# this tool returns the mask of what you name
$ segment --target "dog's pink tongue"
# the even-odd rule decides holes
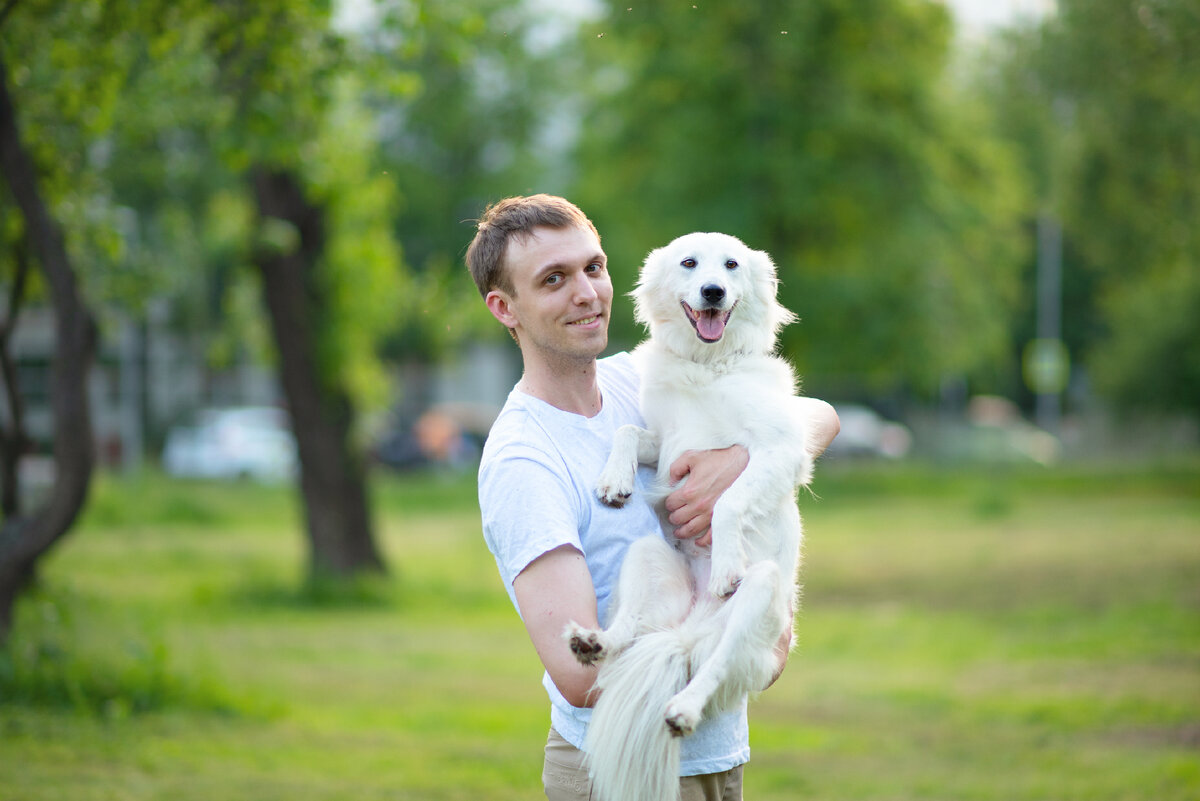
[[[725,325],[725,314],[717,310],[706,310],[699,313],[697,320],[697,330],[702,338],[712,341],[718,340],[722,336]]]

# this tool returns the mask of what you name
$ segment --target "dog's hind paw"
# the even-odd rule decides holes
[[[580,663],[584,665],[592,665],[606,657],[606,650],[601,640],[601,632],[584,628],[576,623],[570,622],[564,631],[564,636],[570,649]]]
[[[709,591],[712,595],[720,599],[725,600],[732,597],[742,582],[744,577],[741,573],[733,571],[722,573],[714,572],[710,578]]]

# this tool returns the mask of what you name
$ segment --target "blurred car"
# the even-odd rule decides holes
[[[970,460],[992,462],[1033,462],[1045,465],[1054,463],[1061,455],[1061,444],[1058,438],[1024,419],[1017,404],[1005,397],[982,395],[970,398],[966,410],[967,430],[961,435],[952,455]]]
[[[840,419],[840,431],[826,452],[832,455],[859,456],[874,456],[896,459],[906,456],[912,445],[912,434],[905,425],[887,420],[868,407],[856,404],[834,405]]]
[[[375,460],[391,469],[404,470],[430,467],[463,470],[477,467],[483,444],[500,409],[484,403],[458,402],[447,402],[430,406],[415,418],[406,420],[398,416],[392,427],[376,444],[372,450]]]
[[[162,454],[163,469],[171,476],[196,478],[249,479],[266,482],[286,481],[296,474],[298,463],[296,443],[285,411],[274,407],[230,407],[205,409],[197,413],[193,421],[173,427],[168,432]]]

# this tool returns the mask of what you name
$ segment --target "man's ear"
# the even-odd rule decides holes
[[[511,300],[507,294],[500,290],[491,290],[485,297],[485,302],[489,310],[497,320],[507,328],[512,329],[516,327],[518,320],[512,309]]]

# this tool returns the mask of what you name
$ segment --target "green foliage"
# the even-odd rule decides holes
[[[374,404],[381,401],[380,342],[385,358],[432,357],[473,336],[502,335],[478,302],[460,264],[473,219],[486,203],[508,193],[566,191],[600,223],[619,287],[630,287],[644,253],[676,234],[702,228],[728,230],[776,256],[784,299],[803,319],[783,340],[812,390],[838,394],[927,391],[948,374],[967,374],[977,389],[1012,389],[1016,353],[1030,334],[1030,222],[1039,212],[1056,212],[1067,231],[1065,337],[1100,391],[1127,406],[1195,411],[1194,329],[1197,189],[1197,10],[1193,1],[1063,0],[1055,14],[955,60],[948,11],[933,0],[777,0],[755,4],[609,4],[573,38],[553,47],[564,30],[529,3],[385,0],[357,7],[367,17],[357,27],[331,4],[20,0],[0,28],[22,125],[93,300],[138,320],[155,297],[175,328],[205,343],[218,366],[271,351],[245,267],[255,234],[243,172],[253,162],[295,169],[330,215],[330,249],[322,282],[330,302],[321,348],[331,376]],[[617,304],[616,345],[637,339],[628,304]],[[0,229],[7,244],[21,233],[7,198],[0,194]],[[584,135],[577,165],[569,165],[561,144],[578,127]],[[977,67],[984,81],[962,81],[964,63]]]
[[[1042,24],[1013,32],[997,59],[997,78],[991,88],[1006,134],[1022,146],[1029,172],[1038,181],[1040,200],[1062,219],[1069,243],[1065,278],[1086,292],[1067,298],[1066,322],[1098,390],[1127,409],[1200,413],[1200,366],[1192,355],[1200,349],[1194,310],[1200,300],[1195,277],[1200,269],[1200,238],[1195,223],[1200,201],[1200,89],[1195,79],[1200,63],[1200,9],[1193,0],[1131,4],[1113,0],[1064,0]]]
[[[64,708],[113,721],[168,707],[208,712],[233,713],[240,711],[239,703],[229,696],[214,676],[193,665],[184,668],[171,655],[165,641],[127,620],[105,614],[68,593],[36,592],[23,601],[16,628],[19,633],[0,646],[0,697],[5,703]]]
[[[75,8],[35,1],[18,3],[1,28],[27,138],[36,145],[48,193],[60,211],[92,297],[103,311],[118,308],[136,319],[145,316],[151,297],[170,310],[171,326],[204,343],[218,368],[248,356],[272,359],[261,309],[245,302],[258,287],[246,270],[252,245],[272,232],[257,232],[244,173],[254,163],[295,171],[326,215],[327,248],[319,279],[322,321],[315,329],[327,379],[344,387],[367,410],[388,402],[379,344],[387,340],[391,356],[434,354],[484,328],[459,262],[468,227],[462,224],[503,184],[529,167],[530,109],[538,97],[522,89],[522,37],[529,20],[507,10],[510,3],[381,3],[367,7],[377,24],[369,30],[335,29],[329,3],[87,3]],[[512,78],[505,89],[480,102],[479,85],[503,71]],[[398,240],[411,241],[419,274],[411,274]],[[510,153],[502,166],[487,154]],[[503,19],[504,32],[489,25]]]
[[[1190,260],[1187,265],[1168,265],[1162,270],[1139,281],[1122,279],[1104,304],[1112,334],[1094,347],[1091,365],[1098,387],[1125,410],[1180,410],[1200,415],[1200,334],[1200,270],[1198,261]]]
[[[296,3],[274,0],[265,3],[216,5],[200,2],[185,4],[177,13],[177,24],[198,27],[203,33],[203,42],[215,65],[216,93],[234,107],[233,124],[218,133],[217,146],[225,162],[238,174],[259,163],[298,171],[307,160],[309,145],[318,138],[323,120],[333,99],[335,78],[341,71],[353,68],[352,54],[347,51],[347,42],[331,29],[329,3]]]
[[[319,348],[323,371],[333,383],[345,389],[360,405],[368,409],[384,408],[390,399],[390,385],[379,355],[380,342],[395,329],[397,320],[407,318],[405,304],[413,302],[407,274],[391,227],[398,203],[397,184],[377,165],[375,131],[370,117],[361,105],[361,86],[353,77],[341,78],[321,134],[312,145],[312,157],[309,168],[313,195],[326,214],[329,232],[319,279],[321,304]]]
[[[126,255],[129,223],[101,175],[102,164],[110,155],[107,139],[119,118],[120,99],[126,78],[138,59],[136,26],[146,21],[136,2],[85,2],[70,4],[35,0],[14,5],[0,27],[0,42],[17,106],[19,130],[38,167],[41,192],[55,214],[70,224],[65,226],[70,253],[77,262],[110,264]],[[91,271],[81,271],[81,280],[95,292],[103,293],[105,283]],[[0,192],[0,214],[12,214],[8,191]],[[7,243],[20,232],[4,226]]]
[[[552,168],[542,131],[562,97],[573,92],[549,54],[529,45],[540,14],[535,8],[508,0],[444,0],[416,3],[391,0],[378,4],[381,20],[377,30],[365,33],[371,66],[381,74],[366,87],[366,95],[379,116],[380,158],[391,180],[404,189],[393,223],[413,273],[410,298],[388,343],[388,353],[396,358],[442,356],[454,346],[481,337],[505,337],[481,303],[463,265],[463,254],[474,232],[473,222],[488,202],[543,186]],[[410,76],[417,86],[397,101],[392,85],[398,76]]]
[[[946,9],[939,3],[899,0],[848,3],[831,0],[813,3],[609,5],[609,16],[587,29],[582,59],[601,95],[590,108],[578,196],[599,223],[621,286],[629,285],[644,252],[688,230],[724,230],[772,253],[780,269],[782,299],[804,322],[784,333],[784,347],[811,383],[853,390],[931,389],[945,374],[975,371],[1002,353],[1022,249],[1016,232],[1024,193],[1005,148],[987,133],[987,112],[946,81],[951,29]]]

